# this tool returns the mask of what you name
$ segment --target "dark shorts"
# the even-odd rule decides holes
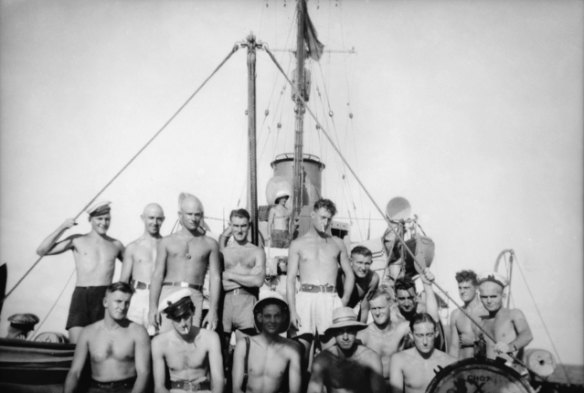
[[[243,330],[254,329],[255,325],[254,321],[253,308],[257,300],[257,289],[247,289],[242,287],[226,292],[223,301],[223,306],[222,321],[224,333],[230,333],[236,330]]]
[[[66,327],[68,329],[75,327],[84,327],[104,318],[104,311],[103,300],[108,286],[92,286],[90,287],[76,287],[72,295]]]
[[[271,235],[271,247],[278,248],[285,248],[289,247],[290,243],[289,236],[289,232],[286,230],[272,230]]]
[[[92,379],[90,383],[90,386],[86,393],[127,393],[131,392],[135,382],[136,377],[132,377],[130,378],[118,381],[106,382],[99,382]]]

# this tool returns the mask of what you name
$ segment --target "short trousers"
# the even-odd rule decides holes
[[[271,237],[271,247],[278,248],[285,248],[289,247],[290,241],[289,236],[289,232],[286,230],[272,230],[270,235]]]
[[[296,335],[309,334],[315,334],[317,331],[319,335],[323,335],[328,327],[332,324],[332,316],[333,310],[342,306],[341,300],[336,292],[309,292],[299,291],[296,295],[296,310],[300,320],[300,325]]]
[[[104,313],[105,309],[103,304],[103,300],[108,286],[91,286],[85,287],[77,286],[74,290],[71,300],[68,317],[66,324],[66,330],[75,327],[84,327],[89,325],[104,318]]]
[[[242,287],[226,292],[223,302],[222,319],[223,329],[224,333],[230,333],[235,330],[254,329],[255,325],[254,321],[253,308],[257,300],[257,296],[245,288]]]
[[[149,289],[136,289],[131,299],[127,315],[127,318],[132,321],[145,327],[150,335],[154,335],[154,327],[150,325],[148,317],[149,309],[149,297],[150,293]]]
[[[109,382],[102,382],[96,381],[92,379],[90,382],[90,386],[86,393],[127,393],[131,392],[135,382],[136,377],[133,377],[122,380]]]
[[[200,327],[202,321],[203,303],[203,296],[202,291],[191,288],[187,288],[191,293],[191,299],[195,307],[195,312],[193,318],[193,325],[199,327]],[[160,298],[159,296],[160,301],[159,305],[163,305],[161,303],[166,297],[175,292],[182,289],[184,289],[179,286],[175,286],[163,285],[161,291]],[[161,325],[160,323],[159,333],[163,333],[172,329],[172,323],[170,319],[169,320],[163,312],[161,318]]]

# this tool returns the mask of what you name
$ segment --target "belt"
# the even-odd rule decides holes
[[[258,288],[254,288],[253,288],[240,287],[229,290],[228,290],[224,293],[229,294],[237,295],[240,294],[247,294],[252,295],[257,297],[257,295],[258,294],[254,293],[254,289],[256,290],[255,292],[257,292]]]
[[[134,289],[150,289],[150,285],[151,284],[140,281],[135,280],[131,280],[131,284]]]
[[[136,378],[135,376],[122,380],[108,382],[104,382],[98,381],[91,379],[90,386],[98,388],[108,390],[112,390],[120,388],[129,388],[133,387]]]
[[[211,390],[211,385],[209,381],[205,380],[198,382],[187,380],[180,380],[176,381],[170,381],[171,389],[180,389],[184,390],[188,392],[195,392],[201,390]]]
[[[308,284],[301,284],[300,289],[300,291],[305,292],[310,292],[314,293],[323,292],[332,293],[330,292],[335,292],[336,289],[334,285],[326,284],[322,285]]]
[[[184,288],[191,288],[200,291],[203,289],[203,285],[195,284],[191,284],[187,282],[163,282],[162,285],[172,286]]]

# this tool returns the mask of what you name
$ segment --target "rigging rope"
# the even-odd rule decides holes
[[[190,102],[208,82],[240,47],[240,43],[236,43],[229,53],[212,72],[163,125],[137,152],[97,193],[75,216],[73,220],[77,220],[82,213],[120,176],[135,160],[166,128]],[[39,263],[42,260],[44,256],[40,256],[8,292],[5,296],[5,298],[9,297],[13,292]],[[57,237],[50,246],[49,249],[51,249],[57,241]]]
[[[75,273],[76,269],[74,268],[71,273],[63,288],[59,294],[55,301],[52,305],[49,310],[45,315],[43,319],[35,329],[34,328],[33,334],[34,334],[39,331],[40,331],[40,329],[44,324],[58,303],[60,299],[64,293],[69,283],[73,277]]]
[[[318,125],[320,130],[334,149],[365,193],[381,216],[384,217],[389,227],[405,250],[412,258],[417,267],[421,270],[425,267],[416,257],[406,244],[403,238],[397,233],[386,214],[384,213],[346,159],[334,142],[330,136],[318,121],[311,108],[309,107],[292,82],[284,72],[284,71],[273,54],[264,43],[263,48],[297,94],[298,99],[302,101],[306,110]],[[444,296],[454,304],[484,335],[493,342],[497,342],[492,335],[452,298],[436,281],[432,281],[433,285],[442,292]],[[509,355],[514,361],[526,368],[527,367],[521,360],[514,356]]]

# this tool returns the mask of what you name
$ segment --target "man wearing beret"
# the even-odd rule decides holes
[[[65,231],[77,224],[73,219],[68,219],[46,238],[37,249],[37,254],[40,256],[60,254],[69,250],[73,251],[77,275],[76,286],[72,296],[66,328],[69,334],[70,343],[76,343],[83,327],[104,318],[103,299],[107,288],[112,282],[116,259],[123,260],[124,246],[120,241],[107,235],[111,220],[110,207],[111,202],[105,201],[96,204],[87,209],[88,219],[91,225],[91,231],[86,234],[74,234],[61,241],[56,241]]]
[[[219,336],[216,332],[200,328],[194,325],[193,320],[195,308],[191,298],[191,293],[188,289],[183,288],[162,300],[160,309],[172,323],[172,330],[157,335],[152,341],[152,358],[155,393],[205,392],[222,393],[224,386],[224,375]],[[167,368],[170,376],[170,390],[166,385],[166,372]]]

